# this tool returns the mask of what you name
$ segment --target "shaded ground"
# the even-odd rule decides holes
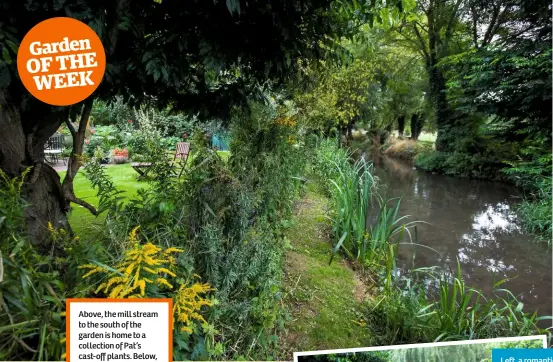
[[[292,352],[326,349],[347,348],[367,346],[369,341],[366,331],[362,326],[361,315],[358,311],[361,303],[366,297],[364,286],[342,258],[338,257],[329,266],[330,232],[328,221],[325,215],[326,199],[311,190],[297,204],[293,224],[285,233],[290,242],[290,246],[285,258],[285,270],[284,303],[292,317],[279,339],[281,359],[292,360]]]

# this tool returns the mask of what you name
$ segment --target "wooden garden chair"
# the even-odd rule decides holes
[[[190,143],[186,142],[179,142],[176,146],[175,152],[172,164],[173,168],[177,162],[181,170],[180,171],[178,177],[180,178],[185,168],[188,158],[190,151]],[[176,171],[175,167],[173,170]]]
[[[172,172],[176,175],[177,167],[176,169],[175,164],[179,164],[180,170],[178,177],[181,177],[187,162],[190,150],[190,143],[186,142],[178,142],[176,146],[173,159],[171,164]],[[139,177],[146,177],[153,164],[152,162],[133,162],[131,165],[133,169],[139,173]]]

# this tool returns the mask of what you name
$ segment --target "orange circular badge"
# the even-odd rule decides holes
[[[82,22],[71,18],[58,17],[46,20],[33,27],[25,36],[20,45],[17,56],[17,65],[20,78],[25,87],[33,96],[47,104],[58,106],[67,106],[81,102],[93,93],[99,85],[104,75],[106,64],[105,52],[102,44],[96,33],[88,26]]]

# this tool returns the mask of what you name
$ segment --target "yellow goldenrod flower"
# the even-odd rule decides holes
[[[94,267],[96,268],[92,269],[82,277],[84,279],[90,276],[91,275],[98,273],[103,271],[103,268],[99,267]]]
[[[181,252],[185,252],[183,251],[185,250],[173,247],[171,247],[167,249],[164,252],[165,254]]]
[[[146,281],[144,280],[140,280],[138,284],[140,288],[140,293],[143,297],[145,295],[145,291]]]
[[[158,270],[155,270],[150,268],[146,266],[142,268],[144,269],[143,270],[148,272],[152,274],[158,274]]]
[[[192,333],[191,324],[193,319],[202,322],[206,322],[203,316],[199,312],[202,306],[212,306],[213,302],[207,299],[202,296],[210,291],[215,290],[208,284],[195,283],[189,287],[186,285],[181,285],[177,293],[174,298],[174,317],[177,323],[181,323],[181,331],[185,332]]]
[[[147,289],[148,285],[156,284],[172,290],[173,286],[166,278],[158,277],[149,279],[148,276],[163,274],[172,277],[177,277],[173,269],[174,264],[174,259],[170,254],[184,251],[177,248],[169,248],[164,250],[160,247],[150,242],[143,244],[139,243],[138,232],[139,227],[134,227],[130,233],[128,239],[130,248],[123,253],[123,260],[113,267],[116,272],[107,269],[93,264],[87,264],[78,267],[82,269],[90,269],[82,278],[87,278],[97,273],[107,273],[107,280],[100,284],[96,290],[96,294],[100,292],[111,298],[138,298],[146,296]]]
[[[137,241],[137,236],[136,238],[137,232],[140,226],[136,226],[136,227],[132,229],[131,233],[129,235],[129,240],[130,242]]]
[[[124,290],[125,286],[124,284],[120,284],[118,285],[112,289],[111,293],[109,294],[109,298],[119,298],[120,293]]]
[[[156,271],[159,273],[165,273],[173,277],[174,277],[177,275],[168,269],[166,268],[160,268]]]

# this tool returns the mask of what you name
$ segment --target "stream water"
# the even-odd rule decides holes
[[[523,232],[513,208],[520,200],[520,193],[517,189],[505,184],[457,178],[416,170],[407,162],[380,155],[366,155],[364,159],[374,163],[374,174],[379,178],[381,195],[387,198],[401,197],[400,215],[410,215],[409,220],[426,221],[417,226],[417,242],[435,250],[409,245],[401,245],[399,253],[400,268],[407,270],[420,267],[441,266],[456,271],[457,258],[460,262],[464,278],[468,285],[482,290],[486,297],[493,295],[494,283],[505,278],[511,279],[499,287],[508,289],[524,303],[524,310],[529,312],[538,311],[539,315],[552,316],[552,254],[544,244],[532,242],[534,237]],[[545,321],[546,326],[551,325],[551,321]]]

